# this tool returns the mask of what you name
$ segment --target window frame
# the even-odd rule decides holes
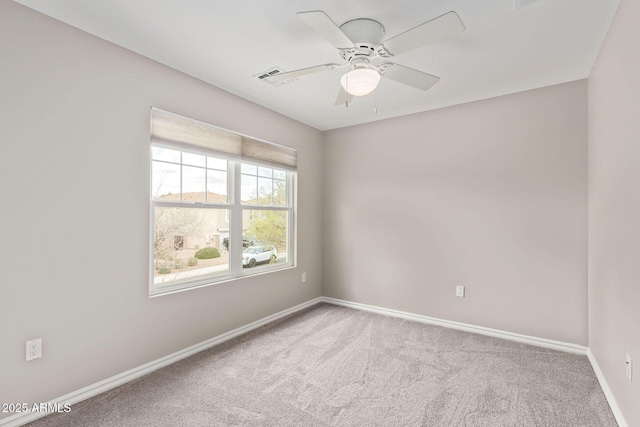
[[[241,279],[251,276],[275,272],[296,267],[296,221],[297,171],[288,169],[281,166],[253,160],[244,161],[240,158],[223,155],[217,151],[181,143],[151,141],[149,153],[150,180],[149,191],[150,201],[149,276],[149,297],[155,297]],[[155,275],[155,211],[157,207],[171,207],[189,209],[226,209],[228,213],[229,246],[228,250],[229,256],[228,273],[223,275],[199,277],[173,284],[159,286],[154,283]],[[153,147],[159,147],[179,151],[181,155],[181,169],[184,165],[182,153],[195,154],[227,160],[227,203],[182,201],[182,171],[180,175],[180,201],[159,200],[154,198],[153,189]],[[243,216],[244,210],[267,210],[287,212],[287,257],[286,262],[255,269],[243,268],[242,264]],[[242,203],[241,192],[242,164],[247,164],[285,171],[286,193],[286,206],[274,205],[246,205]],[[209,188],[205,187],[205,193]]]

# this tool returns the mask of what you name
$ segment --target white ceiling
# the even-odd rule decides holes
[[[321,130],[333,129],[522,91],[580,79],[588,76],[620,0],[538,0],[519,8],[514,8],[514,0],[294,0],[16,0],[17,2],[297,120]],[[336,49],[295,16],[298,11],[324,10],[338,25],[355,18],[369,18],[380,22],[386,29],[386,39],[452,10],[456,11],[466,26],[466,31],[452,39],[428,45],[392,58],[394,62],[438,76],[442,79],[426,93],[384,78],[374,94],[357,98],[347,107],[334,105],[343,69],[306,76],[285,85],[275,86],[254,77],[262,72],[277,66],[287,71],[328,63],[343,63]]]

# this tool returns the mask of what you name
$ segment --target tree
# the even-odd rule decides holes
[[[175,237],[180,236],[192,236],[204,221],[204,214],[195,209],[167,207],[155,207],[154,236],[154,256],[156,260],[174,260],[176,250],[175,243]]]
[[[287,211],[257,209],[252,211],[248,226],[244,231],[248,236],[254,236],[261,242],[275,246],[278,250],[282,250],[286,249],[287,239]],[[287,186],[284,172],[280,171],[284,175],[277,175],[274,169],[270,174],[272,178],[260,177],[257,182],[261,185],[253,191],[250,196],[249,204],[253,204],[266,207],[273,206],[287,206]]]
[[[287,211],[263,210],[254,211],[255,216],[246,230],[247,234],[255,237],[262,242],[273,245],[279,250],[286,248],[287,226]]]

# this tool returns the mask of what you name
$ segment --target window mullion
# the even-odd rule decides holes
[[[260,210],[279,211],[289,211],[290,207],[286,206],[282,206],[262,205],[248,205],[245,204],[240,206],[245,209],[256,210]]]
[[[170,201],[153,199],[151,203],[156,206],[168,207],[183,208],[190,208],[213,209],[228,209],[230,205],[223,203],[215,203],[193,202]]]
[[[183,188],[183,174],[184,170],[183,159],[183,154],[184,153],[180,152],[180,167],[179,171],[180,196],[180,201],[183,201],[184,196],[183,193],[184,193]]]
[[[286,195],[288,214],[287,212],[288,218],[287,236],[288,248],[288,262],[295,266],[297,262],[296,258],[297,251],[295,247],[297,242],[297,233],[296,226],[297,222],[295,217],[297,213],[294,196],[296,193],[295,184],[296,186],[296,179],[295,174],[287,173],[286,180],[287,190]]]
[[[243,249],[242,242],[243,233],[242,226],[241,187],[241,170],[240,163],[236,162],[229,162],[230,170],[229,178],[230,178],[231,197],[230,206],[231,211],[230,220],[229,257],[229,265],[231,276],[236,277],[242,273],[242,253]]]

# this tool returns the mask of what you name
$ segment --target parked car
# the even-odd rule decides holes
[[[251,246],[255,245],[259,243],[258,239],[254,237],[243,237],[243,248],[247,248]],[[229,239],[224,237],[223,241],[223,245],[228,251],[229,247]]]
[[[256,245],[248,247],[244,250],[243,255],[242,261],[243,267],[254,267],[258,264],[265,263],[272,263],[276,261],[277,255],[277,251],[274,246],[268,245]]]

